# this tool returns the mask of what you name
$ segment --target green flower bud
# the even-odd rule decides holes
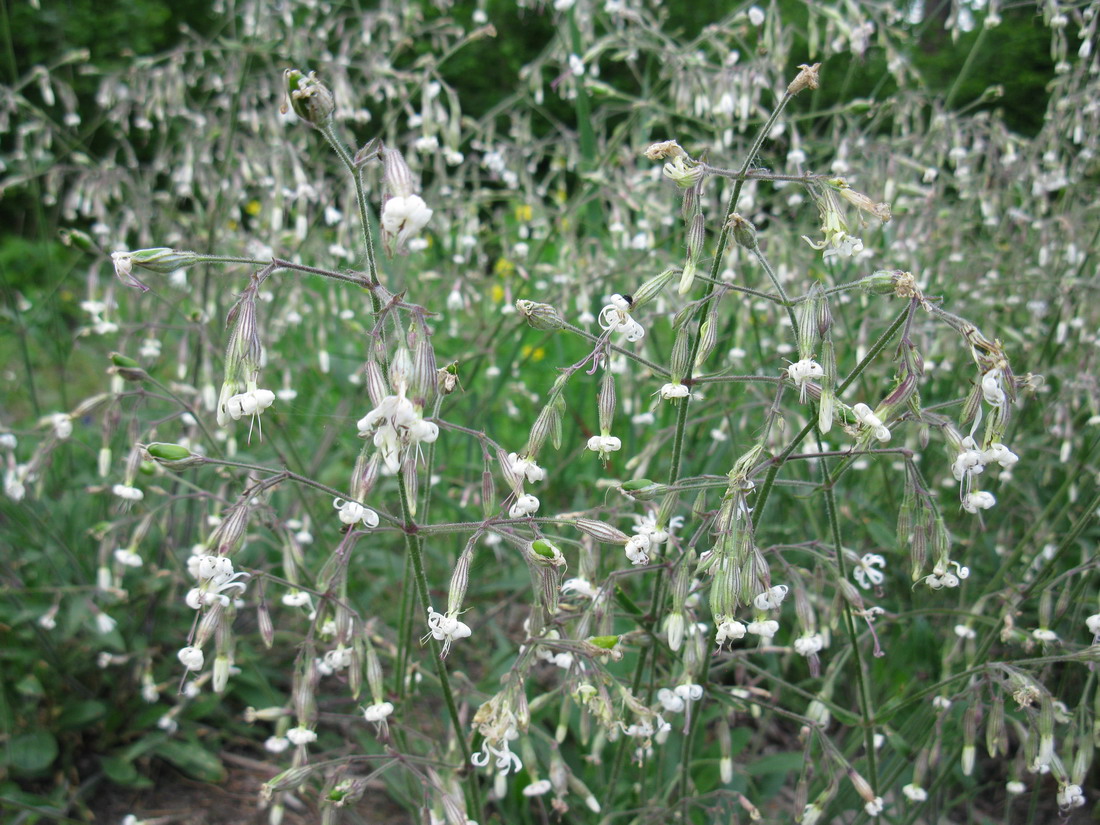
[[[562,328],[565,323],[558,311],[552,305],[520,299],[515,302],[516,309],[525,319],[530,326],[540,331],[554,331]]]
[[[295,69],[287,69],[284,73],[285,84],[288,102],[284,102],[281,111],[285,112],[290,108],[304,121],[319,128],[330,120],[335,109],[335,103],[331,91],[318,80],[314,71],[306,75]]]

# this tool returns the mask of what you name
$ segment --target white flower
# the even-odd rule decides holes
[[[119,548],[114,551],[113,555],[116,561],[124,566],[133,567],[141,567],[143,564],[143,560],[137,553],[125,548]]]
[[[399,470],[401,458],[405,451],[422,443],[433,443],[438,437],[438,425],[423,419],[421,410],[402,394],[385,396],[379,405],[356,423],[360,437],[371,437],[389,471],[395,473]]]
[[[409,195],[405,197],[395,196],[387,199],[383,208],[381,219],[382,226],[390,241],[396,236],[396,250],[402,250],[409,239],[419,233],[429,221],[434,211],[426,206],[425,202],[419,195]]]
[[[1061,787],[1057,795],[1057,803],[1061,809],[1066,810],[1083,806],[1086,800],[1081,786],[1074,784],[1066,784]]]
[[[264,748],[269,752],[277,754],[286,750],[290,744],[289,740],[285,737],[270,736],[264,743]]]
[[[885,560],[883,556],[876,554],[865,554],[860,560],[858,565],[853,571],[853,577],[862,589],[869,589],[873,586],[879,586],[884,580],[884,573],[874,567],[885,567]]]
[[[884,807],[884,802],[882,798],[876,796],[873,800],[866,803],[864,807],[867,814],[869,816],[875,817],[883,811]]]
[[[428,616],[429,633],[435,640],[444,642],[440,657],[444,657],[449,653],[452,643],[457,640],[469,637],[472,630],[464,623],[458,620],[454,613],[442,614],[429,607]]]
[[[719,621],[716,632],[716,643],[719,649],[728,641],[738,641],[744,638],[747,631],[745,625],[740,622],[727,617],[723,620]]]
[[[933,707],[943,710],[949,709],[952,705],[951,700],[943,696],[935,696],[932,701]]]
[[[552,784],[547,778],[533,782],[522,789],[522,794],[527,797],[541,796],[552,790]]]
[[[299,746],[311,743],[318,739],[316,732],[300,725],[291,729],[286,732],[286,738],[292,743]]]
[[[1056,633],[1046,628],[1037,628],[1030,633],[1034,639],[1043,642],[1050,642],[1057,641],[1058,637]]]
[[[1090,633],[1091,633],[1096,637],[1100,637],[1100,613],[1094,614],[1086,618],[1086,625]]]
[[[142,490],[131,485],[117,484],[112,487],[113,494],[127,501],[139,501],[143,499],[144,495]]]
[[[272,391],[265,389],[256,389],[230,396],[223,404],[219,423],[225,423],[226,417],[230,418],[235,421],[245,416],[259,416],[275,401],[275,395]]]
[[[336,498],[333,505],[338,512],[339,520],[345,524],[352,525],[362,522],[366,527],[373,528],[378,527],[379,519],[377,513],[355,502]]]
[[[747,632],[751,634],[758,635],[763,639],[770,639],[774,637],[779,629],[779,623],[774,620],[767,620],[763,621],[753,621],[747,627]]]
[[[952,473],[955,479],[963,484],[963,489],[968,489],[970,478],[984,471],[985,463],[982,452],[978,450],[972,437],[967,437],[962,440],[962,448],[952,465]]]
[[[531,494],[519,496],[509,510],[509,517],[515,519],[530,516],[537,512],[540,506],[539,499]]]
[[[910,801],[917,802],[922,802],[928,799],[927,791],[920,786],[912,783],[902,788],[903,793]]]
[[[753,6],[749,8],[747,13],[750,23],[754,26],[758,27],[762,25],[765,19],[765,12],[757,6]]]
[[[824,638],[818,633],[804,635],[795,641],[793,646],[796,652],[800,655],[807,657],[817,653],[824,648]]]
[[[1023,782],[1016,780],[1012,780],[1006,783],[1006,792],[1013,795],[1018,795],[1024,793],[1026,790],[1026,786]]]
[[[394,707],[392,703],[388,702],[380,702],[366,707],[363,711],[365,721],[373,723],[380,723],[387,719],[394,711]]]
[[[810,357],[788,365],[787,372],[788,376],[800,393],[800,403],[805,403],[808,383],[811,379],[824,377],[824,371],[821,365]]]
[[[285,606],[298,607],[311,604],[311,597],[308,592],[297,590],[292,590],[282,596],[281,601]]]
[[[598,322],[602,329],[623,334],[627,341],[632,343],[641,340],[646,333],[639,323],[632,319],[629,313],[632,304],[621,295],[616,294],[611,296],[611,303],[603,307],[599,315]]]
[[[981,380],[981,385],[983,396],[987,403],[994,407],[1000,407],[1004,405],[1006,400],[1006,395],[1002,388],[1003,374],[1001,369],[995,368],[984,374]]]
[[[192,646],[187,646],[178,651],[178,659],[184,666],[186,670],[192,670],[197,671],[202,669],[204,665],[204,655],[202,649]]]
[[[352,658],[352,653],[351,649],[339,644],[335,649],[326,652],[323,659],[325,665],[333,672],[345,669],[351,664]]]
[[[684,698],[676,694],[674,691],[667,688],[663,688],[658,691],[657,696],[665,711],[674,713],[683,711],[686,705]]]
[[[0,449],[11,451],[15,450],[18,444],[17,437],[11,432],[0,434]]]
[[[963,509],[969,513],[976,514],[979,510],[991,509],[996,503],[996,499],[992,494],[986,491],[976,491],[967,494],[963,499],[962,504]]]
[[[114,619],[104,612],[98,612],[95,618],[97,629],[101,634],[107,634],[113,631],[118,623]]]
[[[568,60],[571,73],[575,76],[582,76],[585,72],[585,65],[583,59],[579,56],[575,54],[570,54]]]
[[[754,600],[754,605],[758,610],[765,611],[773,609],[778,609],[782,603],[789,589],[787,585],[777,585],[772,587],[768,590],[758,595]]]
[[[651,541],[648,535],[642,534],[631,536],[625,547],[625,553],[634,566],[648,564],[650,560],[648,553],[651,547]]]
[[[46,417],[45,421],[53,428],[55,436],[60,440],[64,440],[70,437],[73,431],[73,425],[71,416],[66,413],[55,413]]]
[[[509,741],[518,738],[518,732],[512,724],[500,735],[499,739],[491,741],[489,737],[485,739],[482,750],[474,753],[471,757],[471,763],[477,767],[485,767],[491,758],[495,760],[495,765],[498,771],[504,776],[513,770],[518,771],[522,769],[522,762],[517,754],[510,751]]]
[[[863,426],[873,431],[875,438],[882,442],[886,442],[890,440],[891,434],[889,428],[884,425],[879,417],[864,403],[856,403],[852,408],[853,413]]]
[[[997,463],[1004,469],[1009,470],[1019,461],[1019,457],[1006,446],[999,442],[992,442],[988,448],[981,453],[981,459],[983,463],[988,464]]]
[[[590,599],[595,599],[599,595],[600,591],[584,578],[572,578],[567,580],[561,585],[560,592],[564,595],[570,593],[576,593]]]
[[[512,474],[519,478],[524,479],[529,483],[536,483],[544,480],[547,476],[545,469],[539,467],[532,458],[522,457],[513,452],[508,454],[507,459],[509,463]]]
[[[223,606],[228,606],[231,600],[225,591],[240,591],[233,595],[239,596],[246,586],[245,582],[239,580],[250,576],[245,572],[234,572],[231,560],[224,556],[208,555],[191,556],[188,562],[189,570],[200,582],[199,586],[190,590],[185,598],[186,603],[193,609],[198,609],[203,605],[210,605],[219,600]]]
[[[598,453],[601,459],[606,459],[610,453],[621,449],[621,439],[609,435],[591,436],[587,443],[587,449]]]
[[[662,400],[674,400],[688,397],[689,393],[689,388],[681,383],[678,382],[674,383],[667,383],[662,386],[659,391]]]
[[[975,639],[977,635],[973,629],[963,624],[959,624],[954,627],[954,632],[960,639]]]
[[[164,714],[157,720],[157,727],[171,735],[178,729],[178,722],[169,714]]]

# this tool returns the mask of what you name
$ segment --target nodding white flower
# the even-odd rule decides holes
[[[806,236],[801,237],[815,250],[823,250],[823,261],[833,257],[842,257],[849,258],[863,251],[864,247],[861,238],[850,235],[845,228],[837,228],[831,231],[826,230],[826,239],[822,241],[814,241]]]
[[[1057,795],[1057,803],[1061,809],[1066,810],[1083,806],[1086,800],[1081,786],[1074,784],[1063,784]]]
[[[1019,457],[1001,442],[992,442],[988,448],[981,453],[981,459],[983,463],[988,464],[997,463],[1004,469],[1009,470],[1019,461]]]
[[[9,432],[0,434],[0,449],[11,451],[15,450],[18,444],[18,440],[14,434]]]
[[[643,515],[633,514],[635,522],[634,532],[649,537],[653,545],[659,545],[668,541],[672,532],[681,528],[685,522],[683,516],[672,516],[665,527],[657,526],[657,513],[648,513]]]
[[[285,606],[297,607],[311,605],[311,596],[308,592],[297,590],[292,590],[282,596],[281,601]]]
[[[1014,795],[1018,795],[1024,793],[1026,790],[1026,786],[1023,782],[1016,780],[1007,781],[1005,788],[1007,793]]]
[[[754,605],[758,610],[765,611],[779,608],[789,591],[789,587],[785,585],[777,585],[770,588],[766,591],[758,595],[754,600]]]
[[[968,490],[971,477],[983,472],[986,464],[982,451],[978,450],[974,439],[968,436],[962,440],[961,449],[952,466],[952,473],[955,479],[962,483],[964,490]]]
[[[372,510],[361,505],[356,502],[335,498],[333,506],[338,512],[338,517],[343,524],[353,525],[361,522],[370,529],[378,526],[379,522],[378,514]]]
[[[884,810],[884,802],[882,798],[875,796],[872,800],[867,802],[864,807],[868,816],[876,817]]]
[[[631,343],[641,340],[645,334],[644,328],[630,316],[629,312],[633,303],[623,296],[615,293],[611,298],[611,303],[603,307],[598,318],[599,325],[602,329],[620,333]]]
[[[798,654],[807,657],[817,653],[823,649],[824,645],[824,638],[818,633],[807,634],[795,640],[793,647]]]
[[[747,630],[744,624],[731,618],[727,617],[718,622],[716,633],[716,643],[719,651],[727,641],[739,641],[745,637]]]
[[[139,501],[143,499],[144,495],[142,490],[134,486],[123,484],[117,484],[112,487],[113,494],[127,501]]]
[[[527,797],[532,797],[541,796],[552,790],[552,783],[547,779],[543,779],[531,783],[522,789],[522,794]]]
[[[369,706],[363,709],[364,717],[365,721],[377,724],[383,723],[394,711],[394,707],[392,703],[388,702],[380,702]]]
[[[525,480],[529,483],[536,483],[544,480],[547,476],[546,470],[538,466],[534,459],[527,457],[521,457],[517,453],[513,452],[508,454],[507,459],[509,463],[511,472],[516,476]]]
[[[275,395],[272,391],[265,389],[256,389],[230,396],[224,403],[224,414],[235,421],[245,416],[259,416],[275,401]]]
[[[853,576],[861,588],[866,589],[880,585],[884,580],[884,573],[874,567],[883,568],[886,562],[883,556],[876,554],[866,554],[861,557],[858,565],[853,571]]]
[[[1094,634],[1094,644],[1096,640],[1100,640],[1100,613],[1097,614],[1094,614],[1086,618],[1086,625],[1090,633]]]
[[[852,406],[852,412],[862,425],[869,429],[873,432],[875,438],[881,442],[886,442],[890,440],[891,434],[889,428],[885,426],[879,417],[871,410],[869,406],[863,403],[858,403]]]
[[[386,240],[392,250],[403,250],[408,240],[420,232],[429,221],[433,213],[420,196],[412,194],[404,197],[394,196],[387,199],[383,207],[381,219],[382,227],[387,236]]]
[[[126,548],[119,548],[114,551],[113,555],[116,561],[122,565],[135,568],[143,566],[143,561],[140,555]]]
[[[962,504],[963,509],[969,513],[975,514],[980,510],[984,510],[992,508],[996,503],[995,497],[990,493],[986,491],[976,491],[967,494],[963,499]]]
[[[286,738],[292,743],[298,746],[309,744],[317,740],[317,736],[316,732],[301,725],[291,729],[286,732]]]
[[[523,767],[521,758],[510,750],[509,741],[515,740],[519,735],[514,725],[510,725],[500,733],[499,738],[493,739],[488,737],[484,740],[482,750],[471,755],[471,763],[478,768],[488,765],[490,758],[494,759],[496,769],[504,776],[514,770],[518,772]]]
[[[289,740],[285,737],[270,736],[264,743],[264,748],[269,752],[277,754],[286,750],[290,744]]]
[[[1006,400],[1006,396],[1004,390],[1002,389],[1003,373],[1001,369],[995,368],[983,374],[981,381],[981,385],[983,396],[986,402],[994,407],[1000,407],[1004,405]]]
[[[757,6],[753,6],[748,9],[747,13],[750,23],[754,26],[758,27],[762,25],[765,19],[765,14],[763,10]]]
[[[186,670],[192,671],[197,671],[202,669],[204,665],[204,656],[203,652],[200,648],[192,646],[188,646],[181,649],[177,654],[179,660]]]
[[[921,802],[926,801],[928,796],[927,791],[917,784],[912,783],[904,786],[902,790],[904,795],[911,801],[916,802]]]
[[[335,649],[326,652],[323,658],[324,664],[333,672],[345,669],[351,664],[352,658],[352,650],[342,645],[338,645]]]
[[[703,688],[697,684],[682,684],[673,689],[663,688],[657,692],[657,697],[666,712],[682,712],[690,702],[699,700],[703,694]]]
[[[954,627],[954,634],[962,639],[975,639],[977,635],[975,630],[963,624],[959,624]]]
[[[648,535],[640,534],[631,537],[625,545],[625,553],[634,566],[648,564],[650,560],[648,553],[651,547],[652,542]]]
[[[437,425],[422,418],[422,411],[402,394],[385,396],[378,405],[356,423],[360,437],[371,437],[389,471],[395,473],[400,469],[401,459],[407,448],[414,447],[422,443],[432,443],[437,440],[439,431]]]
[[[790,379],[799,390],[800,403],[805,403],[808,383],[811,379],[821,378],[825,375],[822,366],[812,358],[805,358],[788,366],[787,374]]]
[[[1034,639],[1043,642],[1050,642],[1057,641],[1058,637],[1055,632],[1046,628],[1037,628],[1030,633]]]
[[[428,635],[432,636],[435,640],[443,642],[441,658],[448,654],[453,642],[471,636],[471,630],[466,624],[460,621],[454,613],[442,614],[429,607],[428,614],[428,621],[429,633],[424,638]]]
[[[66,413],[55,413],[46,417],[44,421],[50,425],[54,431],[54,435],[60,440],[68,439],[72,435],[73,429],[72,417]]]
[[[191,609],[198,609],[203,605],[210,605],[219,600],[223,606],[228,606],[230,602],[229,596],[225,595],[226,591],[238,590],[237,597],[245,588],[247,583],[239,580],[250,576],[245,572],[234,572],[231,560],[224,556],[208,555],[200,555],[189,558],[189,570],[200,582],[199,586],[188,592],[185,601]]]
[[[938,590],[944,588],[953,588],[959,586],[961,580],[967,579],[970,574],[969,568],[954,561],[949,561],[945,564],[937,563],[931,574],[922,580],[933,590]],[[949,572],[948,565],[955,566],[955,573]]]
[[[659,391],[662,400],[674,400],[688,397],[690,393],[689,388],[685,385],[676,381],[675,383],[667,383],[662,386]]]
[[[101,634],[107,634],[113,631],[117,625],[117,621],[107,614],[103,612],[98,612],[95,618],[97,629]]]
[[[606,459],[610,453],[621,449],[621,441],[619,438],[605,434],[591,437],[587,443],[587,449],[598,453],[601,459]]]
[[[539,498],[526,493],[525,495],[519,496],[509,510],[509,517],[514,519],[530,516],[537,512],[540,506]]]
[[[560,591],[562,594],[575,593],[590,599],[596,599],[600,592],[600,589],[595,587],[584,578],[572,578],[565,581],[561,586]]]
[[[746,628],[748,633],[760,636],[762,640],[774,638],[779,629],[779,623],[774,620],[767,620],[763,621],[753,621]]]

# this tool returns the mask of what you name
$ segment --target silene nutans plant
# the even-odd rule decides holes
[[[688,42],[664,33],[661,3],[519,3],[549,23],[550,45],[520,72],[521,89],[479,118],[465,112],[445,63],[500,36],[486,10],[441,19],[385,3],[364,17],[319,3],[314,30],[289,33],[285,55],[310,55],[317,67],[264,57],[264,75],[225,55],[225,74],[194,81],[204,95],[145,182],[123,149],[114,179],[76,167],[52,180],[85,269],[80,339],[105,342],[106,380],[80,402],[0,434],[13,537],[69,521],[82,525],[63,586],[8,563],[19,609],[3,621],[61,640],[51,656],[93,645],[102,682],[124,684],[142,713],[123,721],[89,698],[82,724],[39,735],[9,719],[7,739],[57,773],[76,730],[100,743],[99,783],[141,789],[152,758],[215,785],[236,765],[263,766],[254,805],[269,822],[367,822],[383,803],[415,823],[1067,822],[1095,807],[1100,599],[1097,583],[1096,311],[1079,290],[1095,288],[1098,236],[1077,182],[1096,176],[1097,111],[1097,91],[1095,6],[1039,4],[1056,70],[1040,138],[1020,138],[994,116],[921,95],[904,13],[869,3],[787,15],[784,4],[739,7]],[[196,53],[103,80],[101,106],[142,157]],[[870,53],[899,89],[890,104],[849,92]],[[954,36],[1000,26],[997,5],[952,7]],[[259,39],[295,27],[257,1],[243,13]],[[37,674],[20,696],[47,695]]]

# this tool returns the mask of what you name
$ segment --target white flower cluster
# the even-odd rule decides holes
[[[658,691],[657,697],[666,712],[676,713],[682,712],[693,702],[698,701],[702,698],[704,691],[702,685],[688,683],[679,685],[672,689],[663,688]]]
[[[972,490],[973,477],[982,473],[988,465],[996,463],[1006,470],[1010,470],[1019,460],[1018,456],[1002,443],[993,441],[985,450],[979,449],[973,437],[969,436],[962,439],[959,452],[951,468],[953,477],[960,482],[960,493],[963,509],[972,514],[993,507],[997,500],[988,491]]]
[[[530,516],[537,512],[540,506],[540,501],[536,496],[526,493],[524,489],[524,483],[535,483],[545,480],[547,476],[546,471],[537,465],[534,459],[512,452],[507,455],[506,475],[511,485],[516,499],[509,510],[509,518],[521,518]]]
[[[621,333],[627,341],[633,343],[642,339],[645,334],[644,328],[630,316],[630,311],[632,304],[628,299],[619,294],[613,294],[609,304],[603,307],[598,317],[599,326],[606,331]]]
[[[250,575],[245,572],[235,572],[231,560],[224,556],[210,555],[193,555],[188,560],[188,570],[191,576],[199,582],[198,586],[190,590],[185,597],[187,605],[196,610],[205,605],[211,605],[219,601],[224,607],[230,605],[230,598],[226,593],[235,590],[239,591],[235,595],[239,596],[246,586],[245,582],[239,580]]]
[[[395,473],[399,470],[402,459],[408,449],[416,447],[422,443],[432,443],[438,438],[439,430],[437,425],[423,418],[422,411],[402,393],[384,397],[381,402],[357,423],[360,437],[371,437],[389,471]]]

